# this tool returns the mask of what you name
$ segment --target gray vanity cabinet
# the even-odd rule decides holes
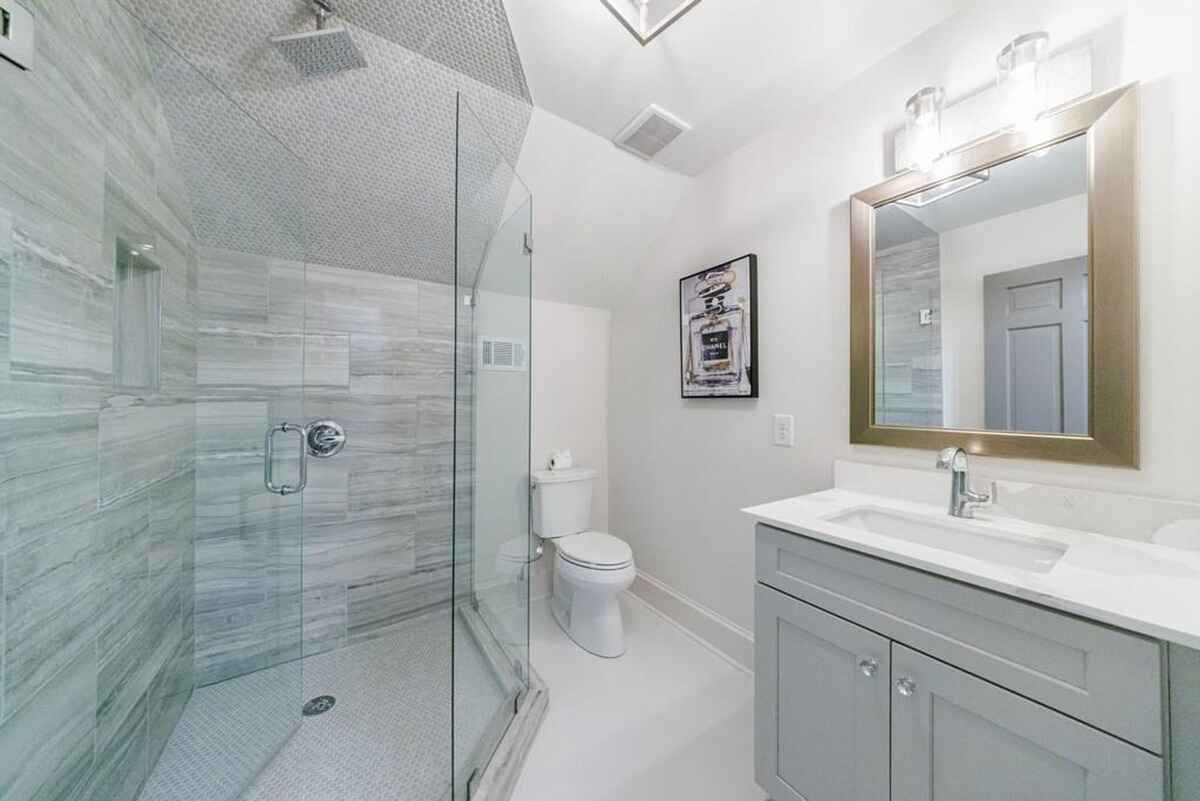
[[[1160,758],[1049,709],[898,644],[893,644],[892,753],[892,801],[933,801],[938,798],[971,801],[1164,801],[1163,768]]]
[[[889,712],[890,642],[885,638],[761,585],[756,588],[756,725],[757,729],[756,778],[775,801],[889,801]]]
[[[1163,801],[1167,798],[1165,760],[1169,755],[1164,698],[1167,685],[1162,645],[1147,638],[807,538],[760,526],[758,537],[756,604],[756,779],[775,801]]]

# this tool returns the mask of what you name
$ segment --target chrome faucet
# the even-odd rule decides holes
[[[972,518],[974,514],[974,507],[991,501],[992,497],[989,493],[975,491],[970,488],[968,478],[967,454],[961,447],[951,447],[942,450],[938,455],[937,468],[951,471],[952,477],[949,504],[949,515],[960,518]]]

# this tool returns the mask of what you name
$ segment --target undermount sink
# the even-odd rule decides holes
[[[948,518],[944,521],[917,514],[909,514],[877,507],[862,506],[846,510],[826,518],[830,522],[889,537],[960,554],[977,559],[1039,573],[1049,572],[1068,550],[1068,546],[1053,541],[1035,538],[1013,532],[980,528],[968,522],[959,522]]]

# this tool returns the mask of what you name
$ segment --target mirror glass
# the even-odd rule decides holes
[[[893,426],[1089,435],[1088,151],[1086,134],[875,208],[874,272],[875,424]]]

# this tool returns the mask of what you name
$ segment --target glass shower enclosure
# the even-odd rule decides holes
[[[454,208],[432,207],[453,245],[423,277],[409,276],[390,263],[332,263],[313,246],[316,175],[295,147],[183,54],[170,38],[160,5],[102,0],[25,0],[38,15],[38,63],[26,72],[0,60],[0,664],[0,796],[6,801],[337,801],[349,798],[469,799],[528,689],[530,195],[465,100],[450,94],[425,147],[451,156]],[[380,214],[366,199],[356,215]]]

